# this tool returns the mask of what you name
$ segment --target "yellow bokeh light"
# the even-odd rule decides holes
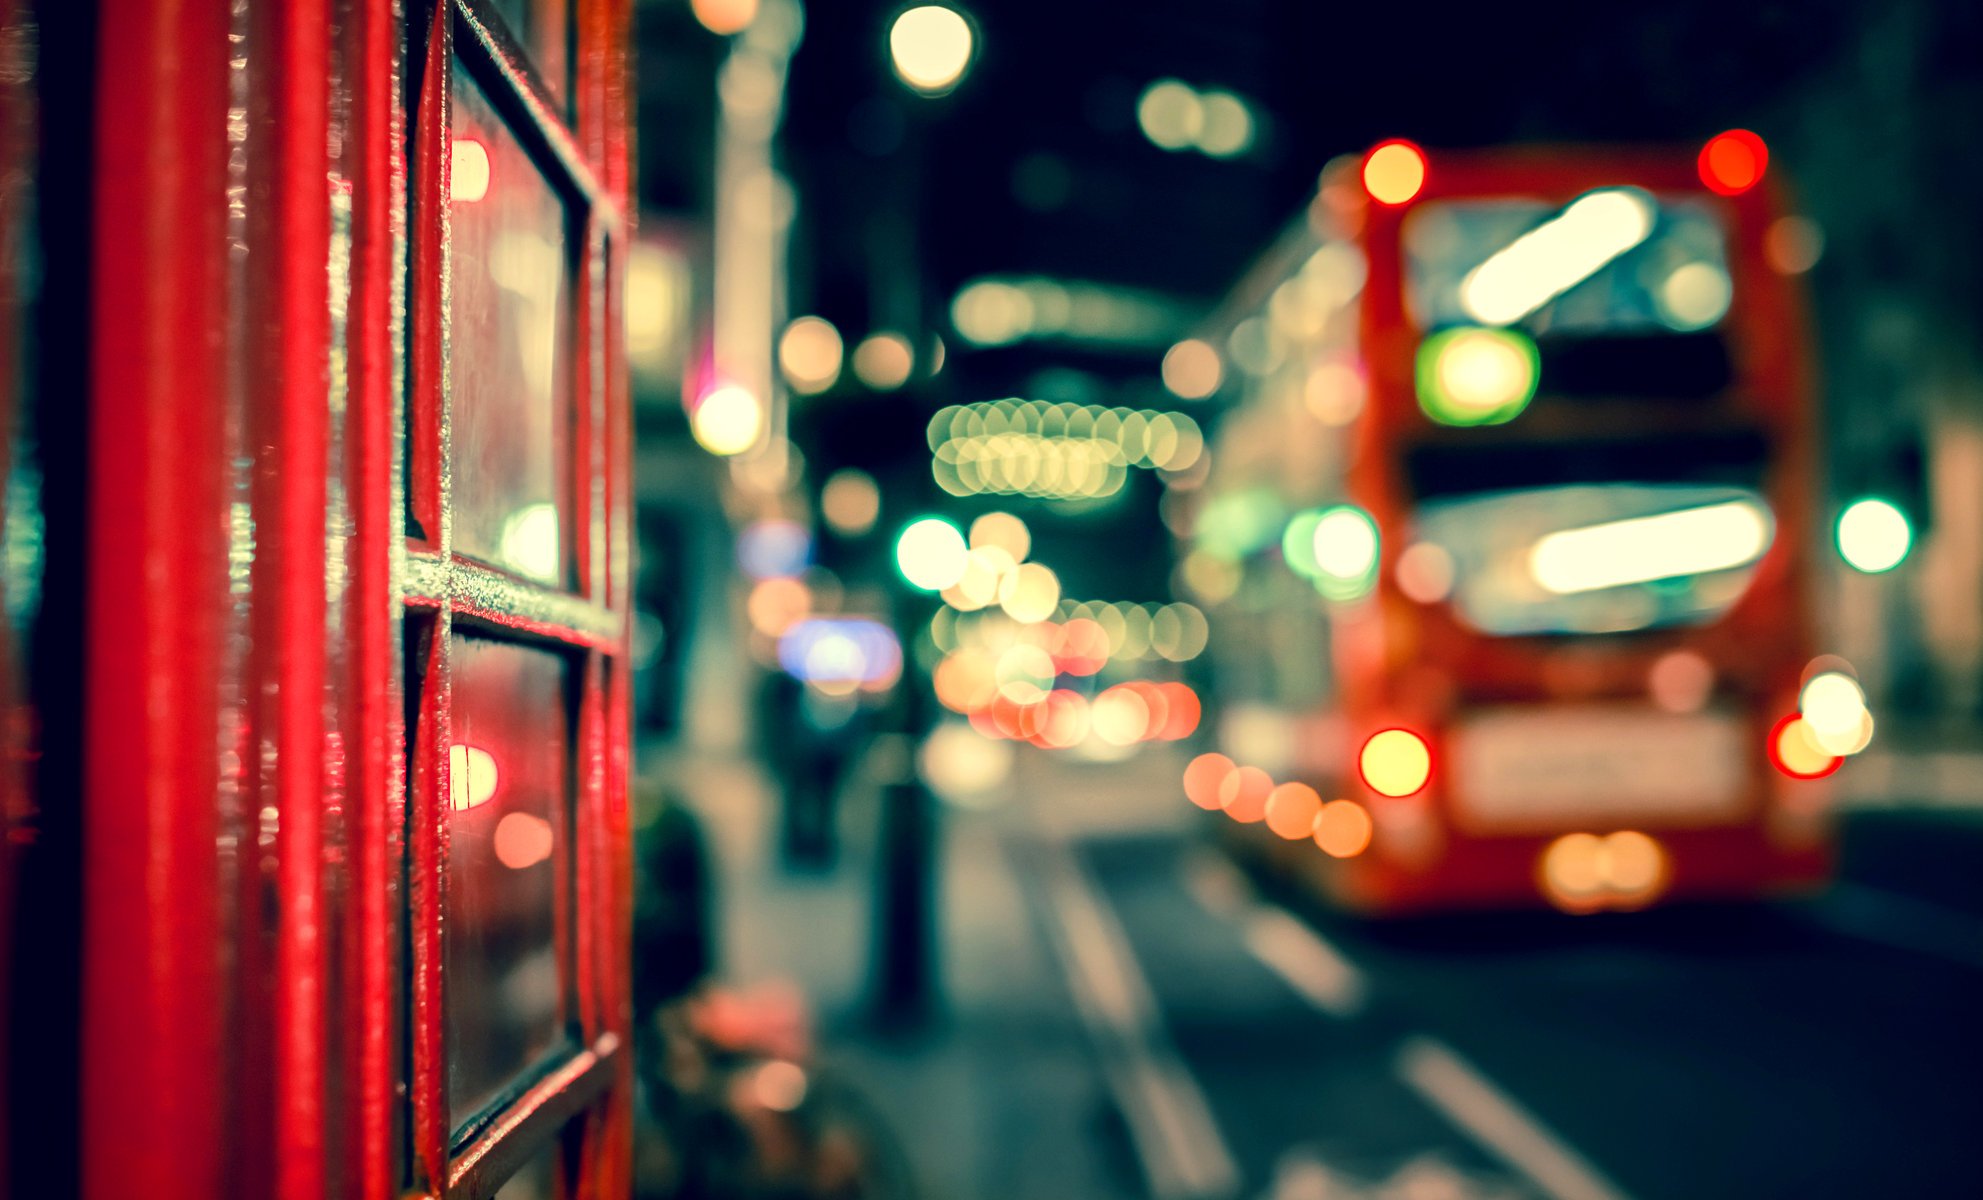
[[[1362,854],[1371,843],[1374,832],[1374,824],[1368,811],[1364,806],[1353,801],[1338,799],[1322,805],[1313,822],[1313,839],[1322,851],[1334,858],[1350,858]]]
[[[913,351],[907,339],[898,333],[880,332],[869,336],[856,347],[853,357],[854,374],[869,388],[879,391],[895,390],[907,382],[913,366]]]
[[[826,522],[836,533],[851,537],[864,535],[872,529],[879,515],[880,497],[878,487],[871,476],[857,469],[845,468],[829,477],[821,492],[821,509]]]
[[[1166,388],[1179,397],[1188,400],[1203,399],[1217,390],[1222,380],[1223,370],[1219,352],[1206,342],[1195,338],[1178,342],[1165,353],[1161,366],[1161,377]]]
[[[1378,147],[1366,158],[1363,168],[1363,181],[1368,194],[1381,203],[1392,205],[1404,204],[1414,198],[1423,187],[1426,176],[1426,164],[1423,155],[1416,147],[1404,142],[1390,142]]]
[[[1810,778],[1827,774],[1836,764],[1837,757],[1825,748],[1805,719],[1801,717],[1782,723],[1776,737],[1775,749],[1778,762],[1787,773],[1800,778]]]
[[[691,9],[697,20],[706,28],[719,35],[728,35],[740,32],[753,22],[758,12],[759,0],[691,0]]]
[[[1646,834],[1635,831],[1619,831],[1603,840],[1598,865],[1606,883],[1631,901],[1645,900],[1662,883],[1666,872],[1666,855],[1657,842]]]
[[[1557,838],[1545,849],[1540,862],[1540,879],[1545,895],[1560,908],[1573,912],[1585,912],[1595,907],[1599,893],[1606,883],[1602,859],[1606,857],[1604,844],[1597,836],[1587,833],[1574,833]]]
[[[1140,128],[1152,143],[1166,150],[1183,150],[1200,136],[1205,120],[1204,106],[1197,92],[1188,85],[1174,79],[1163,79],[1150,84],[1139,99],[1136,112]]]
[[[740,385],[727,384],[710,391],[696,408],[691,419],[691,431],[696,441],[711,453],[721,456],[737,455],[755,446],[764,432],[765,416],[761,403],[750,391]]]
[[[778,342],[778,356],[781,369],[793,388],[804,395],[817,394],[830,388],[839,377],[844,351],[840,333],[831,323],[820,317],[807,316],[791,321]]]
[[[969,23],[955,10],[938,5],[925,5],[907,10],[897,17],[890,29],[889,44],[892,62],[897,75],[914,90],[927,94],[939,94],[952,88],[962,76],[970,61],[974,45],[974,36]]]
[[[1058,578],[1052,570],[1039,563],[1024,563],[1005,575],[998,585],[998,601],[1006,614],[1023,623],[1045,621],[1052,616],[1060,601],[1060,586]]]
[[[1014,563],[1024,562],[1031,548],[1030,533],[1023,519],[1008,513],[995,511],[981,515],[970,525],[969,544],[974,548],[995,547],[1004,551]]]
[[[1386,796],[1401,797],[1411,795],[1425,786],[1430,776],[1430,749],[1422,738],[1404,729],[1388,729],[1375,734],[1364,745],[1358,760],[1361,774],[1372,790]]]

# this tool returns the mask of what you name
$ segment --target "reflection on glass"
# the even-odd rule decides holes
[[[450,818],[444,958],[452,1114],[456,1124],[488,1103],[558,1039],[561,983],[557,952],[558,891],[569,807],[568,729],[564,661],[548,651],[459,636],[454,640]]]
[[[1652,196],[1635,188],[1598,189],[1559,207],[1536,200],[1485,200],[1430,203],[1415,211],[1405,226],[1408,296],[1415,320],[1427,331],[1458,324],[1517,325],[1536,334],[1594,334],[1688,332],[1712,326],[1729,307],[1730,289],[1723,235],[1714,208],[1702,200]]]
[[[1554,487],[1449,497],[1425,503],[1418,517],[1415,546],[1437,546],[1446,559],[1442,592],[1450,588],[1457,612],[1469,625],[1493,635],[1615,632],[1709,621],[1731,607],[1745,592],[1774,534],[1771,512],[1759,494],[1745,488],[1696,484],[1612,484]]]
[[[529,1159],[519,1171],[502,1185],[495,1194],[494,1200],[559,1200],[556,1177],[559,1151],[558,1142],[554,1139]]]
[[[450,384],[452,403],[452,486],[455,548],[543,583],[562,584],[565,578],[559,501],[567,490],[563,469],[570,403],[569,270],[565,205],[472,80],[457,65],[454,75],[450,261]]]
[[[569,72],[570,0],[493,0],[489,5],[504,23],[554,97],[563,103],[569,96]]]

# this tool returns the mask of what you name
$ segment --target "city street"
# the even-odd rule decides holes
[[[858,941],[812,935],[831,926],[860,928],[865,907],[858,831],[838,882],[810,879],[781,885],[810,922],[771,931],[765,911],[731,918],[763,957],[812,964],[801,984],[820,998],[824,1056],[869,1088],[911,1151],[928,1194],[1310,1197],[1785,1197],[1961,1194],[1973,1181],[1968,1132],[1983,1115],[1983,1044],[1973,1017],[1983,996],[1983,890],[1963,867],[1983,845],[1983,814],[1934,796],[1872,796],[1848,782],[1844,879],[1823,898],[1752,906],[1685,907],[1590,919],[1531,914],[1370,923],[1280,906],[1211,849],[1154,759],[1108,770],[1024,757],[1004,808],[949,814],[946,895],[970,909],[945,913],[946,1010],[923,1035],[877,1035],[862,1012]],[[727,855],[750,854],[742,839],[723,838]]]

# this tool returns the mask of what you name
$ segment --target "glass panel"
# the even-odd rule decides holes
[[[1593,190],[1562,208],[1534,200],[1481,200],[1430,203],[1413,212],[1404,230],[1410,307],[1422,329],[1460,324],[1518,325],[1538,335],[1690,332],[1711,327],[1725,314],[1733,297],[1717,210],[1702,200],[1655,196],[1631,187]]]
[[[1417,542],[1437,547],[1450,575],[1456,612],[1469,626],[1491,635],[1605,633],[1710,622],[1735,604],[1745,592],[1774,536],[1773,515],[1761,494],[1742,488],[1709,485],[1616,483],[1487,493],[1442,499],[1424,505],[1417,516]]]
[[[568,102],[569,93],[569,58],[570,0],[491,0],[490,6],[506,25],[552,94],[562,103]]]
[[[451,809],[444,958],[452,1117],[457,1124],[493,1099],[532,1061],[557,1043],[563,989],[557,944],[569,814],[569,732],[565,661],[551,652],[500,642],[456,636],[453,648],[453,737],[450,749]]]
[[[570,272],[566,212],[559,196],[459,63],[454,72],[452,223],[450,242],[453,545],[460,551],[553,586],[566,583],[564,503],[571,394]]]
[[[521,1169],[498,1189],[493,1200],[559,1200],[556,1175],[560,1150],[559,1140],[554,1138],[527,1161]]]

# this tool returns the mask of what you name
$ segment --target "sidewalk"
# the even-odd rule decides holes
[[[1158,786],[1177,776],[1169,755],[1155,754],[1140,762],[1095,768],[1080,791],[1039,798],[1019,794],[1030,774],[1024,754],[1004,802],[983,810],[943,807],[940,814],[940,1012],[924,1029],[911,1033],[883,1031],[870,1019],[867,993],[876,869],[877,794],[870,780],[854,777],[842,796],[840,860],[829,872],[796,875],[781,868],[776,855],[776,799],[765,776],[749,760],[686,756],[669,761],[664,772],[705,823],[718,873],[719,979],[731,986],[795,985],[813,1006],[820,1065],[867,1096],[901,1141],[923,1196],[935,1200],[1018,1200],[1059,1197],[1109,1198],[1142,1195],[1140,1178],[1058,962],[1043,933],[1037,843],[1045,833],[1036,801],[1053,803],[1052,823],[1062,832],[1163,826],[1186,815]]]

